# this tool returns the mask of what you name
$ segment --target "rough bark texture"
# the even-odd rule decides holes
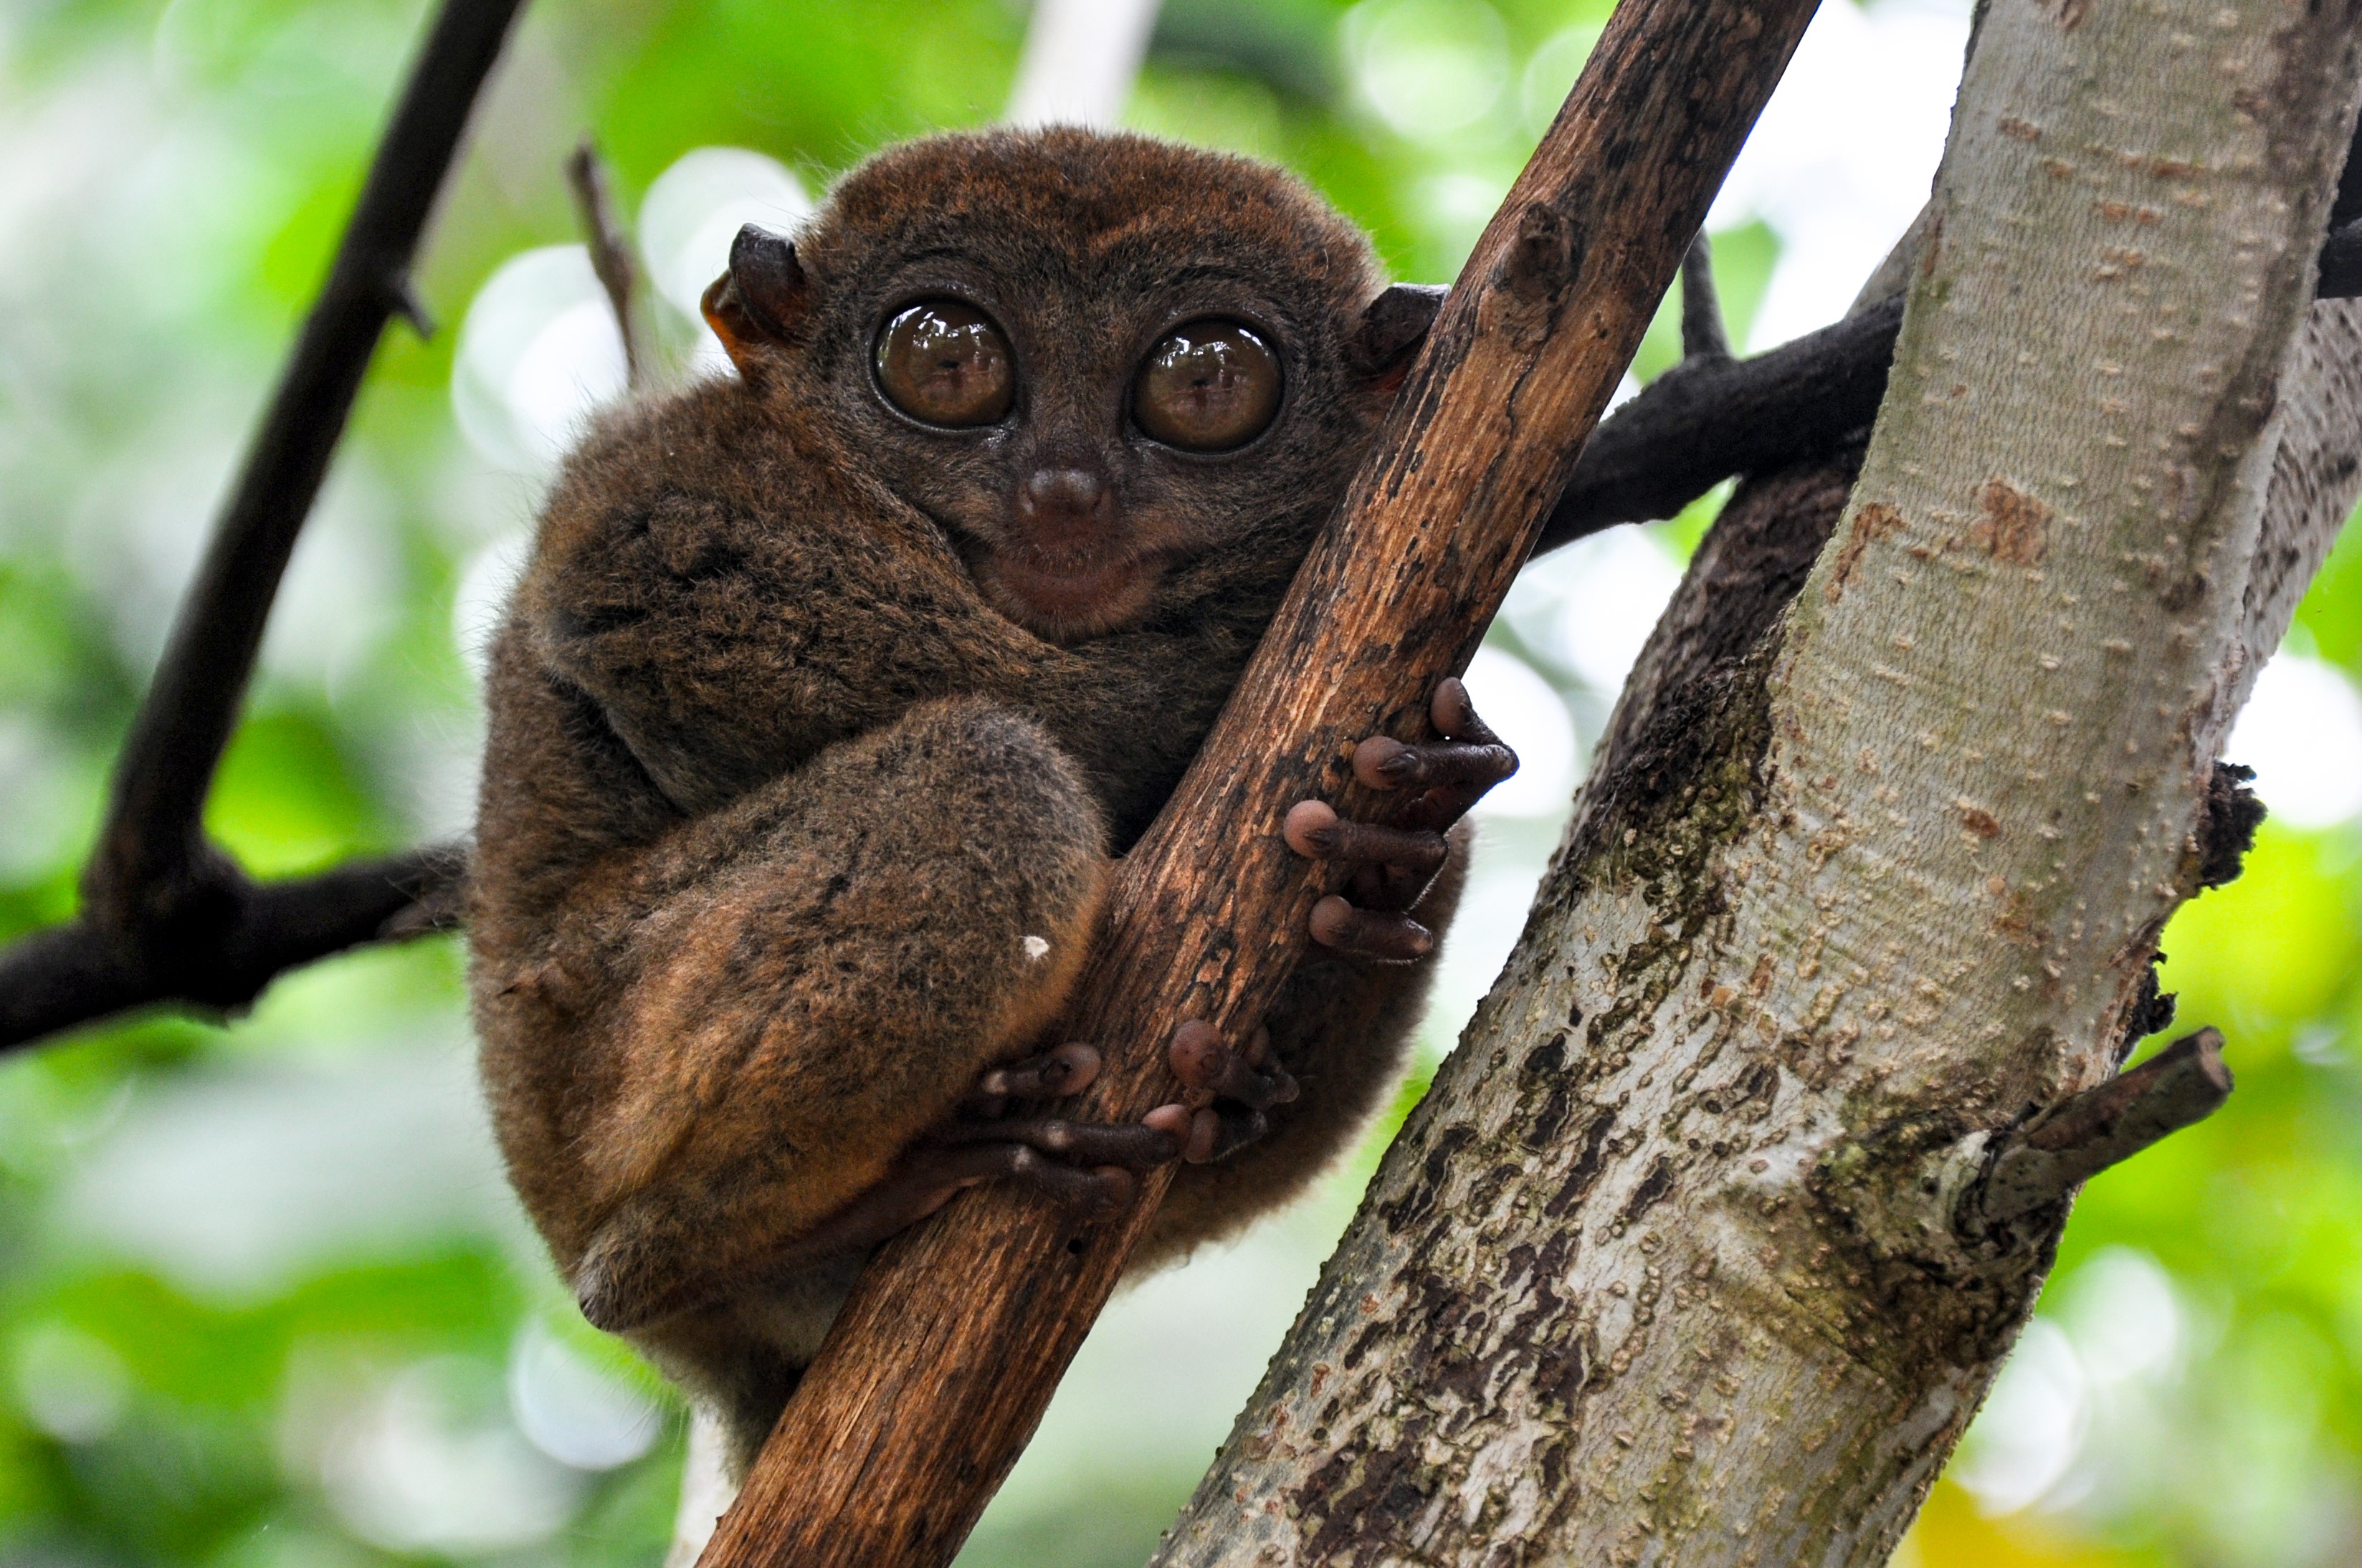
[[[1879,1563],[1888,1554],[2032,1307],[2069,1196],[1998,1226],[1974,1223],[1971,1198],[2020,1124],[2117,1068],[2163,920],[2222,861],[2202,839],[2220,736],[2353,497],[2356,437],[2349,307],[2315,306],[2301,353],[2290,355],[2356,93],[2355,5],[1991,2],[1964,88],[1880,422],[1830,544],[1804,574],[1814,520],[1837,517],[1844,462],[1749,484],[1726,512],[1637,674],[1517,951],[1396,1147],[1260,1391],[1157,1559],[1160,1563]]]
[[[1565,482],[1577,452],[1810,15],[1813,0],[1639,0],[1618,9],[1565,106],[1473,255],[1338,515],[1318,542],[1214,732],[1154,827],[1126,858],[1111,896],[1114,923],[1084,979],[1065,1034],[1116,1047],[1081,1114],[1131,1120],[1172,1096],[1163,1047],[1182,1020],[1201,1019],[1242,1038],[1298,954],[1324,876],[1284,848],[1276,829],[1287,804],[1317,795],[1373,813],[1384,797],[1348,787],[1351,746],[1371,732],[1419,733],[1432,681],[1463,665]],[[976,1190],[886,1247],[868,1266],[701,1562],[917,1565],[947,1561],[1019,1452],[1164,1190],[1160,1172],[1128,1215],[1084,1226],[1012,1185]]]

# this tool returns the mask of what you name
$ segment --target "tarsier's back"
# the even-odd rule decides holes
[[[517,1187],[593,1321],[629,1334],[731,1420],[743,1461],[809,1359],[868,1239],[909,1217],[884,1204],[988,1071],[1040,1046],[1090,947],[1107,861],[1146,826],[1207,731],[1311,538],[1341,497],[1426,316],[1385,302],[1366,240],[1290,177],[1253,163],[1133,138],[1061,131],[944,137],[892,150],[849,174],[794,244],[749,233],[707,306],[739,373],[611,413],[567,462],[495,652],[471,925],[475,1001],[496,1124]],[[1342,1145],[1390,1083],[1425,965],[1377,970],[1330,958],[1308,963],[1270,1022],[1273,1048],[1313,1091],[1230,1159],[1185,1168],[1149,1252],[1168,1256],[1286,1196]],[[1418,907],[1431,925],[1449,913],[1447,886]]]

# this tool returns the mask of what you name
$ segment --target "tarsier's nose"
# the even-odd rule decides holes
[[[1102,530],[1108,507],[1108,486],[1103,477],[1090,468],[1076,466],[1045,466],[1035,471],[1020,487],[1017,501],[1019,517],[1040,544],[1068,545],[1085,543]]]

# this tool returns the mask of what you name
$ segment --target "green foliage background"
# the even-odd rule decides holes
[[[608,1415],[669,1396],[581,1324],[513,1211],[475,1126],[457,946],[436,941],[349,958],[287,980],[230,1027],[159,1017],[91,1031],[0,1065],[0,1560],[10,1563],[361,1564],[395,1560],[653,1563],[668,1533],[680,1448],[676,1417],[630,1462],[566,1464],[527,1441],[528,1365],[546,1352],[607,1378]],[[66,916],[111,756],[231,464],[337,235],[423,10],[412,0],[0,0],[0,932]],[[2245,880],[2191,907],[2165,938],[2185,1018],[2224,1027],[2241,1087],[2226,1113],[2095,1184],[2077,1212],[2045,1310],[2048,1345],[2081,1354],[2074,1467],[2036,1506],[1991,1519],[1948,1483],[1905,1552],[1916,1563],[2329,1563],[2362,1558],[2362,1158],[2353,1050],[2362,1022],[2362,838],[2352,825],[2312,834],[2268,826]],[[210,806],[211,828],[254,871],[292,873],[464,824],[479,714],[452,609],[465,563],[531,513],[530,487],[486,469],[459,442],[448,403],[453,333],[425,341],[392,331],[276,618],[265,671]],[[1026,16],[1004,0],[548,0],[529,11],[426,251],[420,292],[447,323],[503,258],[576,236],[558,163],[586,127],[610,155],[627,202],[690,147],[744,145],[785,159],[814,188],[886,140],[994,118],[1006,98]],[[1496,29],[1513,73],[1495,112],[1452,136],[1407,139],[1355,104],[1340,60],[1341,5],[1326,0],[1170,0],[1130,117],[1142,128],[1284,159],[1367,225],[1399,276],[1445,280],[1529,148],[1606,7],[1594,0],[1424,0],[1437,27]],[[995,1510],[970,1563],[1137,1563],[1209,1454],[1142,1445],[1069,1475],[1035,1476]],[[2303,607],[2296,641],[2362,674],[2362,546],[2349,540]],[[1778,249],[1760,226],[1723,239],[1724,284],[1743,323]],[[1352,1201],[1350,1183],[1278,1234],[1312,1260]],[[1504,633],[1594,719],[1607,697]],[[1151,1438],[1165,1407],[1135,1398],[1128,1418]],[[1705,516],[1656,532],[1678,553]],[[1672,356],[1661,322],[1640,369]],[[1125,1403],[1120,1358],[1095,1370]]]

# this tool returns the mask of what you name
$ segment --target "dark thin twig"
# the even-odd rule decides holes
[[[2211,1114],[2232,1091],[2233,1078],[2222,1058],[2223,1036],[2210,1026],[2178,1040],[2139,1067],[2061,1102],[2003,1141],[1981,1182],[1970,1190],[1961,1229],[1973,1235],[2063,1199],[2081,1182]]]
[[[357,946],[412,936],[454,925],[466,850],[457,844],[414,850],[390,858],[348,862],[315,876],[269,883],[236,883],[221,891],[210,927],[198,938],[170,929],[151,940],[125,942],[80,920],[40,932],[0,952],[0,1049],[94,1019],[166,1002],[220,1016],[244,1006],[284,970]]]
[[[593,269],[606,294],[623,342],[630,389],[639,390],[646,383],[647,361],[635,305],[636,270],[618,218],[607,170],[592,141],[587,137],[567,160],[567,171]]]
[[[1710,239],[1702,229],[1694,240],[1683,264],[1681,275],[1682,300],[1681,332],[1684,362],[1731,359],[1732,353],[1714,276]]]
[[[203,836],[202,811],[219,759],[235,725],[275,592],[387,321],[396,313],[424,322],[407,280],[413,256],[479,93],[523,0],[445,0],[397,104],[324,287],[310,312],[118,759],[108,815],[83,878],[83,911],[71,926],[39,934],[0,956],[0,1047],[150,1000],[234,1006],[275,973],[387,930],[386,888],[436,882],[414,873],[448,859],[439,849],[266,889],[251,883]]]

